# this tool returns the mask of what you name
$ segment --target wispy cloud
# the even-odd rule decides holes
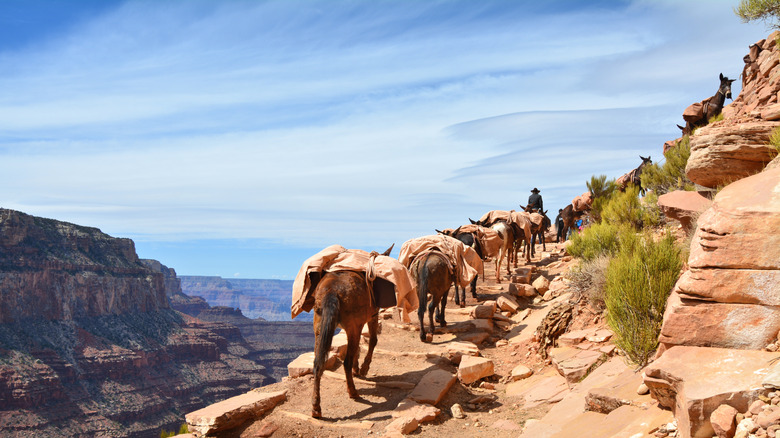
[[[129,1],[71,16],[50,34],[42,26],[36,38],[0,46],[0,206],[103,228],[105,232],[151,242],[215,239],[257,239],[285,245],[317,247],[333,243],[373,248],[461,223],[492,208],[512,208],[526,200],[530,187],[539,186],[549,207],[558,209],[584,190],[584,181],[592,174],[615,176],[636,166],[639,153],[660,158],[661,144],[675,135],[683,107],[713,93],[718,73],[737,76],[748,45],[765,36],[765,28],[740,24],[731,11],[734,2],[549,2],[532,6],[517,2],[347,2],[274,1],[180,2]],[[254,275],[242,265],[224,272]]]

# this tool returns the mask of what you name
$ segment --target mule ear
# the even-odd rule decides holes
[[[469,220],[471,224],[475,224],[478,225],[478,222],[473,220],[474,219],[469,218]]]
[[[723,81],[724,77],[721,72],[719,77],[721,81],[722,79]]]
[[[462,226],[458,226],[451,234],[453,237],[458,235]]]
[[[683,131],[686,129],[683,127],[678,124],[676,126],[682,131]]]
[[[440,230],[436,229],[434,230],[439,234],[444,234],[444,232]]]
[[[387,250],[382,253],[382,255],[387,256],[389,256],[394,246],[394,242]]]
[[[734,80],[729,80],[729,83],[733,83],[736,79],[732,79]]]

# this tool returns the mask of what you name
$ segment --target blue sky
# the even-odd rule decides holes
[[[639,154],[660,160],[663,141],[677,137],[683,108],[716,92],[718,73],[738,78],[748,46],[771,33],[763,24],[742,24],[731,10],[738,1],[390,1],[80,1],[4,0],[0,10],[0,207],[95,227],[113,236],[133,238],[140,257],[157,259],[184,275],[293,279],[303,259],[329,244],[379,250],[440,228],[455,227],[492,209],[516,209],[537,186],[553,213],[587,189],[584,182],[596,173],[616,177],[640,164]]]

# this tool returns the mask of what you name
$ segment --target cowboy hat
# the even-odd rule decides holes
[[[531,192],[534,193],[538,193],[540,192],[538,188],[537,189],[536,187],[532,189]]]

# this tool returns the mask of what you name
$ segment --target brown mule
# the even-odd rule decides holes
[[[445,312],[448,291],[453,281],[453,276],[449,269],[449,265],[444,255],[436,251],[432,251],[419,256],[411,265],[411,273],[417,282],[417,290],[419,302],[418,314],[420,325],[420,338],[422,342],[427,342],[424,321],[428,293],[430,293],[431,300],[427,307],[430,325],[431,335],[435,332],[434,317],[434,308],[436,313],[436,319],[442,327],[446,327]]]
[[[346,332],[348,343],[344,366],[348,394],[351,399],[359,398],[353,379],[353,372],[363,377],[367,374],[377,342],[378,310],[371,296],[372,292],[366,280],[365,274],[351,271],[339,271],[335,272],[326,272],[321,278],[314,291],[315,298],[313,324],[315,337],[314,380],[312,399],[312,418],[322,418],[321,410],[320,383],[326,361],[331,347],[335,329],[339,326]],[[369,347],[362,366],[358,368],[360,350],[359,346],[361,334],[364,324],[368,324],[369,332]],[[391,247],[382,255],[390,255]]]

